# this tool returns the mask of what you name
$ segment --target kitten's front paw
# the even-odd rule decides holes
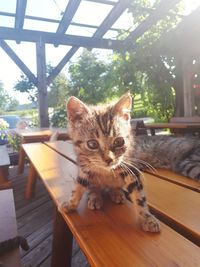
[[[69,213],[75,211],[76,210],[76,206],[69,202],[64,202],[63,204],[62,202],[61,209],[61,210],[65,212],[65,213]]]
[[[144,231],[153,232],[159,232],[161,231],[160,227],[160,223],[159,222],[152,214],[148,213],[145,214],[140,217],[140,219],[142,228]]]
[[[109,193],[110,197],[113,202],[118,204],[126,202],[125,201],[125,197],[124,192],[120,189],[113,189],[109,191]]]
[[[96,210],[98,210],[102,208],[103,204],[103,200],[100,194],[98,194],[94,192],[92,194],[91,192],[88,196],[88,208],[92,210],[98,209]]]

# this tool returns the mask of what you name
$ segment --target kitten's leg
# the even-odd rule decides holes
[[[92,210],[99,209],[103,206],[103,200],[101,194],[101,190],[96,188],[91,188],[88,194],[88,208]]]
[[[82,197],[82,196],[86,190],[86,186],[83,185],[77,182],[76,182],[75,186],[71,193],[71,196],[68,202],[66,202],[62,203],[61,207],[64,212],[68,213],[73,211],[76,210],[77,207]]]
[[[139,176],[138,176],[134,178],[136,179],[135,180],[128,184],[126,182],[126,186],[127,196],[132,202],[136,197],[136,202],[139,215],[139,220],[140,218],[141,225],[144,231],[155,232],[159,232],[160,230],[160,225],[158,221],[150,212],[148,207],[147,202],[143,188],[143,186],[141,180]]]
[[[109,193],[110,197],[113,202],[118,204],[126,202],[125,201],[125,197],[124,193],[121,188],[111,188],[109,191]]]

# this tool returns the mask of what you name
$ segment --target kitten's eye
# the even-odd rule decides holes
[[[124,143],[124,138],[123,137],[119,137],[117,138],[116,138],[113,145],[114,145],[114,148],[118,148],[123,147],[125,142]]]
[[[96,140],[92,139],[92,140],[87,141],[87,145],[89,149],[96,150],[99,148],[99,144]]]

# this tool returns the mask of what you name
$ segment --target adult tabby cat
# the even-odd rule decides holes
[[[123,203],[125,199],[125,194],[132,202],[135,197],[142,228],[146,231],[155,232],[160,232],[160,226],[158,221],[149,211],[141,179],[139,170],[133,166],[129,160],[129,157],[132,152],[133,137],[131,133],[130,118],[130,112],[132,105],[132,99],[129,93],[122,96],[117,103],[106,106],[94,107],[89,107],[78,99],[71,96],[67,104],[68,126],[68,132],[73,142],[78,161],[79,173],[75,185],[68,202],[63,203],[62,207],[65,212],[70,212],[76,209],[84,192],[89,189],[88,200],[88,207],[91,209],[100,209],[103,204],[101,193],[102,189],[107,188],[112,201],[116,203]]]
[[[162,168],[169,169],[175,172],[193,179],[200,181],[200,142],[199,138],[186,137],[182,137],[162,136],[156,135],[158,136],[136,136],[135,141],[133,153],[131,157],[136,165],[142,168],[151,168],[150,165],[156,168]]]

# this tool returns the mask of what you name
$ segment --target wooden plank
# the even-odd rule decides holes
[[[0,212],[0,242],[17,236],[17,229],[16,218],[14,202],[13,193],[11,189],[6,190],[0,191],[0,207],[1,205]],[[6,267],[10,267],[12,266],[19,267],[21,266],[20,261],[19,250],[18,248],[0,257],[0,261],[4,264],[2,265]]]
[[[199,225],[200,218],[200,214],[199,210],[200,204],[200,197],[199,193],[182,187],[167,181],[157,178],[151,174],[145,173],[145,181],[147,194],[150,206],[164,219],[171,221],[171,224],[178,229],[182,230],[186,235],[191,236],[192,241],[196,243],[200,246],[200,223]]]
[[[187,188],[195,191],[200,192],[200,183],[197,181],[190,178],[185,177],[181,175],[175,173],[169,170],[163,169],[156,169],[156,171],[152,173],[152,172],[147,171],[147,172],[152,174],[155,176],[160,178],[171,182]]]
[[[162,230],[161,234],[155,234],[143,232],[138,225],[137,216],[131,202],[124,205],[115,205],[105,197],[105,204],[102,210],[95,212],[87,209],[86,200],[86,196],[82,199],[76,213],[68,214],[62,214],[63,217],[92,266],[128,266],[156,266],[194,266],[198,266],[200,259],[200,251],[198,247],[175,232],[164,224],[161,225]],[[42,144],[25,144],[23,146],[27,154],[36,168],[56,205],[59,207],[64,200],[68,199],[73,183],[73,179],[77,174],[77,169],[75,165],[48,147]],[[173,247],[171,244],[177,244]],[[137,247],[135,244],[137,241]]]

